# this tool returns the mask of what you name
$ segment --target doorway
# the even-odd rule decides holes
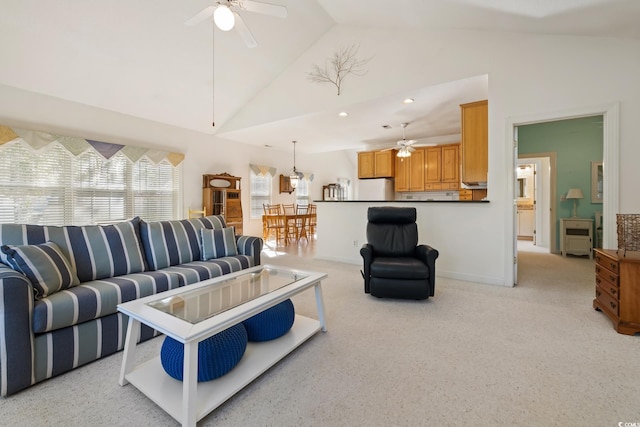
[[[516,221],[517,221],[515,206],[517,202],[516,191],[516,170],[518,159],[518,127],[524,125],[551,122],[568,119],[596,116],[602,116],[602,133],[603,185],[604,191],[602,209],[603,237],[603,247],[614,247],[616,234],[615,225],[615,214],[618,208],[618,189],[619,179],[617,173],[619,162],[619,103],[608,105],[574,110],[561,113],[552,113],[528,117],[508,118],[507,123],[507,133],[515,136],[511,146],[513,150],[512,155],[513,162],[508,181],[509,192],[513,198],[513,204],[508,207],[509,215],[515,222],[507,224],[507,235],[511,236],[507,249],[512,247],[509,259],[513,259],[513,264],[507,263],[508,277],[513,277],[513,285],[517,284],[517,274],[518,270]],[[552,253],[557,239],[553,237],[557,220],[553,220],[553,224],[550,228],[550,246]],[[555,186],[551,186],[551,192],[555,192]],[[556,196],[552,195],[552,202],[556,200]],[[551,169],[555,169],[552,164]],[[555,211],[553,205],[551,209]]]

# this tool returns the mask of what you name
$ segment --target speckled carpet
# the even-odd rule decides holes
[[[358,266],[283,255],[262,262],[328,272],[323,288],[329,332],[319,333],[200,422],[202,426],[531,426],[617,426],[619,422],[640,422],[640,336],[617,335],[607,317],[591,308],[594,291],[594,264],[589,259],[536,253],[520,253],[519,286],[509,288],[438,278],[435,297],[423,302],[378,299],[364,294]],[[116,383],[123,354],[119,353],[40,384],[9,398],[0,399],[0,424],[10,426],[143,426],[178,425],[172,418],[132,386],[121,387]],[[315,317],[313,292],[305,292],[294,299],[297,313]],[[138,357],[142,360],[158,353],[162,338],[143,343]]]

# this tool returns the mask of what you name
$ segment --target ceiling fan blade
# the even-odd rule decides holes
[[[254,48],[257,46],[257,42],[249,29],[242,18],[238,15],[240,14],[234,13],[236,19],[235,22],[235,26],[238,32],[245,43],[249,48]]]
[[[410,152],[414,152],[415,150],[416,149],[410,146],[407,146],[406,149]]]
[[[380,150],[381,152],[383,151],[387,151],[396,149],[396,147],[391,147],[387,148]]]
[[[185,22],[184,24],[188,26],[193,26],[213,16],[217,6],[209,6],[196,15]]]
[[[260,2],[252,0],[240,0],[240,7],[248,11],[253,12],[259,13],[281,18],[286,18],[288,14],[285,6],[278,5],[267,3]]]

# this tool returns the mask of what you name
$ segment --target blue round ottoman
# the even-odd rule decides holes
[[[247,333],[243,325],[239,323],[198,343],[198,382],[203,382],[213,380],[227,373],[237,365],[244,354],[247,346]],[[184,355],[184,345],[172,338],[167,336],[162,344],[161,353],[161,363],[165,371],[173,378],[182,381],[183,377]]]
[[[243,324],[247,332],[248,340],[256,342],[272,340],[280,337],[289,331],[294,323],[295,313],[294,307],[292,301],[288,299],[244,321]]]

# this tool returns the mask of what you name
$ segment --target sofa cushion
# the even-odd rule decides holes
[[[236,243],[235,235],[233,227],[228,227],[221,229],[215,229],[211,230],[207,229],[200,229],[201,255],[201,259],[204,261],[229,256],[234,256],[238,254]]]
[[[163,271],[157,272],[144,272],[87,282],[71,288],[61,291],[35,302],[34,306],[33,331],[39,333],[60,329],[68,326],[77,325],[92,319],[103,317],[117,312],[117,304],[154,294],[181,286],[180,277]]]
[[[196,261],[163,269],[162,271],[178,275],[181,281],[181,285],[188,285],[219,276],[244,269],[249,268],[254,266],[254,261],[253,257],[245,255],[236,255],[238,256],[226,257],[204,261]]]
[[[201,260],[199,230],[203,228],[212,229],[220,229],[226,227],[222,217],[216,215],[207,217],[181,220],[150,222],[140,221],[140,234],[148,266],[152,270],[158,270],[172,266],[191,262],[197,260]]]
[[[59,291],[79,284],[79,280],[75,271],[71,266],[69,262],[56,244],[52,242],[49,242],[37,245],[19,245],[15,246],[5,245],[2,246],[2,251],[7,256],[10,263],[16,270],[21,272],[28,277],[34,288],[35,299],[40,299]]]
[[[76,271],[80,282],[102,279],[122,275],[142,272],[146,270],[144,257],[138,236],[139,218],[135,218],[131,220],[110,225],[82,226],[48,226],[13,224],[0,224],[0,243],[14,245],[40,244],[49,241],[56,243]]]

